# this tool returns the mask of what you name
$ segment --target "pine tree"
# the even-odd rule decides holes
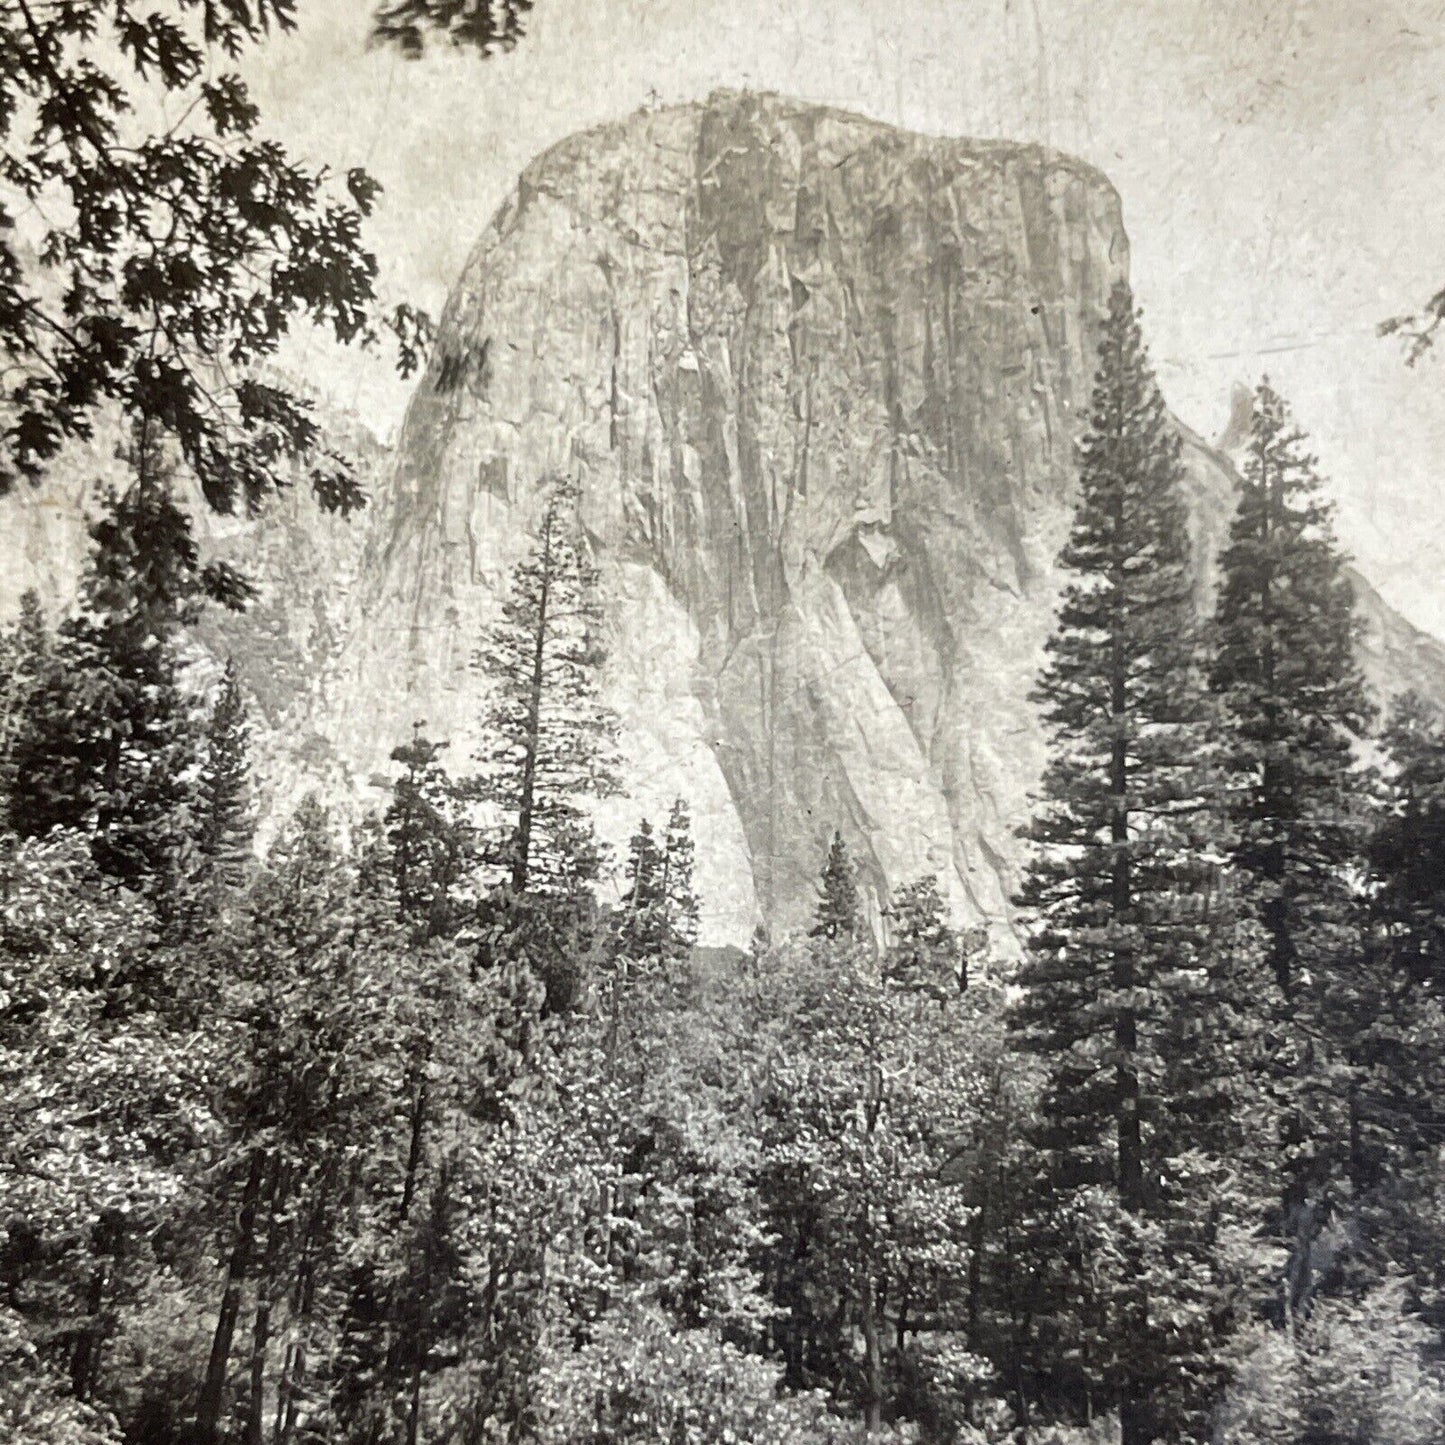
[[[835,830],[820,879],[820,895],[810,936],[829,943],[855,941],[861,936],[863,922],[854,869],[840,831]]]
[[[55,828],[82,830],[92,823],[96,790],[93,748],[87,739],[89,712],[82,705],[87,695],[73,641],[67,634],[47,634],[38,609],[30,616],[26,633],[17,638],[16,671],[10,679],[10,700],[14,714],[8,719],[6,813],[9,828],[21,837],[43,837]]]
[[[242,882],[251,864],[255,822],[250,795],[248,750],[250,730],[237,667],[228,659],[219,691],[210,712],[201,771],[198,810],[197,847],[211,876],[234,887]]]
[[[1408,694],[1396,701],[1382,739],[1390,766],[1386,801],[1369,846],[1373,882],[1372,911],[1378,927],[1383,930],[1392,962],[1418,989],[1445,1002],[1445,717],[1416,694]]]
[[[411,742],[393,749],[391,759],[402,766],[383,822],[400,915],[422,925],[429,936],[436,937],[455,931],[460,911],[455,894],[471,857],[471,835],[461,812],[459,790],[438,759],[448,744],[429,740],[418,721]]]
[[[967,958],[962,937],[950,924],[937,875],[932,873],[895,890],[887,911],[891,935],[884,963],[885,978],[904,987],[940,995],[959,992],[967,988]]]
[[[700,903],[695,887],[695,847],[692,836],[690,813],[685,800],[678,796],[670,809],[664,843],[664,868],[663,891],[668,903],[670,945],[679,956],[685,956],[697,942],[700,917]]]
[[[664,963],[685,958],[697,939],[699,904],[693,886],[694,850],[686,804],[680,797],[672,805],[665,834],[660,844],[651,823],[644,818],[630,841],[626,875],[629,884],[618,906],[618,944],[620,952],[630,958]]]
[[[628,886],[618,906],[618,939],[620,952],[627,957],[648,958],[658,952],[659,936],[665,923],[665,902],[661,888],[663,853],[650,820],[643,816],[630,840],[625,874]]]
[[[617,730],[616,718],[597,698],[597,672],[605,658],[596,570],[586,556],[578,514],[579,498],[575,484],[560,480],[551,489],[531,555],[514,569],[510,595],[474,663],[494,685],[496,698],[487,719],[487,738],[477,756],[483,768],[475,784],[478,797],[499,807],[508,821],[503,856],[513,891],[566,889],[596,878],[601,862],[594,832],[580,802],[585,798],[612,795],[617,789],[613,746]]]
[[[105,872],[134,884],[173,875],[190,839],[200,729],[181,681],[177,643],[183,625],[193,619],[204,591],[185,516],[171,493],[168,468],[155,447],[140,438],[134,454],[135,480],[125,492],[113,493],[92,531],[92,555],[82,582],[79,611],[59,627],[51,664],[24,711],[13,755],[16,777],[10,800],[11,824],[20,834],[38,836],[57,826],[90,830],[96,860]]]
[[[1372,711],[1355,654],[1356,624],[1350,587],[1313,455],[1286,404],[1265,380],[1257,390],[1239,501],[1221,566],[1211,683],[1227,709],[1233,821],[1239,834],[1233,857],[1269,938],[1269,961],[1284,996],[1292,997],[1305,973],[1318,976],[1352,930],[1352,875],[1357,877],[1362,849],[1361,791],[1353,756],[1354,741],[1369,725]]]
[[[1445,1277],[1440,1274],[1439,1140],[1445,1133],[1445,829],[1445,716],[1414,694],[1397,699],[1382,737],[1387,763],[1379,812],[1369,844],[1370,870],[1368,956],[1374,993],[1356,1021],[1354,1063],[1358,1095],[1351,1125],[1352,1182],[1360,1195],[1376,1241],[1366,1253],[1366,1269],[1401,1264],[1415,1256],[1418,1298],[1430,1301],[1437,1326],[1445,1326]]]
[[[1045,1072],[1041,1130],[1045,1270],[1073,1268],[1056,1293],[1048,1367],[1087,1396],[1102,1393],[1120,1413],[1123,1445],[1142,1445],[1201,1411],[1219,1380],[1212,1354],[1211,1239],[1188,1234],[1190,1155],[1206,1134],[1197,1107],[1217,1119],[1217,1099],[1231,1084],[1207,1078],[1211,1053],[1225,1070],[1231,1057],[1210,1034],[1230,960],[1229,915],[1209,859],[1218,846],[1201,763],[1210,756],[1211,711],[1203,685],[1179,442],[1152,374],[1127,285],[1112,293],[1081,462],[1080,495],[1071,536],[1060,557],[1067,580],[1037,695],[1052,747],[1030,836],[1035,844],[1019,899],[1032,923],[1013,1022],[1018,1045],[1041,1058]],[[1177,1087],[1181,1049],[1193,1051],[1192,1085],[1205,1087],[1198,1102]],[[1196,1024],[1192,1042],[1177,1027],[1181,1007]],[[1214,1220],[1227,1219],[1237,1201],[1224,1197]]]
[[[1354,759],[1355,742],[1371,722],[1371,708],[1355,654],[1356,625],[1351,590],[1314,459],[1286,404],[1265,380],[1256,391],[1238,506],[1221,564],[1210,681],[1222,702],[1226,722],[1223,760],[1235,838],[1232,861],[1245,900],[1262,928],[1276,988],[1270,1040],[1288,1174],[1280,1225],[1292,1247],[1282,1296],[1286,1314],[1304,1308],[1313,1285],[1313,1245],[1331,1209],[1338,1177],[1347,1170],[1360,1180],[1358,1094],[1380,1005],[1378,979],[1363,947],[1362,887],[1368,820],[1367,794]]]
[[[15,749],[33,698],[50,670],[53,643],[38,596],[32,589],[21,596],[19,616],[0,638],[0,809],[7,820],[15,775]]]

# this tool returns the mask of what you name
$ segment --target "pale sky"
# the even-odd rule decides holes
[[[1445,432],[1445,352],[1409,371],[1395,342],[1375,339],[1374,325],[1445,286],[1445,0],[539,0],[531,35],[514,54],[489,61],[443,52],[415,64],[366,48],[366,0],[304,0],[302,34],[267,46],[251,74],[265,113],[297,152],[338,165],[365,164],[387,189],[370,234],[389,292],[438,310],[474,241],[526,162],[559,138],[647,103],[699,99],[718,86],[762,89],[843,106],[926,133],[1042,140],[1100,166],[1122,193],[1135,282],[1165,395],[1181,419],[1211,438],[1223,427],[1233,382],[1253,382],[1266,369],[1312,435],[1341,505],[1341,532],[1366,572],[1407,616],[1445,637],[1445,489],[1437,479]],[[398,425],[407,393],[376,368],[348,363],[333,383],[338,399],[356,405],[383,436]]]

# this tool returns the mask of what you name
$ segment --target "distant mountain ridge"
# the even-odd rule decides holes
[[[451,742],[452,765],[462,771],[481,724],[484,692],[470,659],[529,537],[549,474],[576,476],[612,622],[607,695],[622,716],[628,797],[600,815],[614,839],[681,793],[694,808],[707,941],[742,942],[759,918],[786,929],[807,917],[826,840],[836,826],[849,841],[872,909],[899,883],[935,871],[960,915],[1006,932],[1029,796],[1043,760],[1042,737],[1028,697],[1052,623],[1075,482],[1075,444],[1086,422],[1097,325],[1129,255],[1116,192],[1097,170],[1038,146],[922,137],[823,107],[727,91],[694,105],[644,112],[565,140],[531,164],[484,234],[449,300],[432,363],[414,398],[394,457],[368,450],[374,505],[351,525],[317,517],[293,494],[264,525],[211,526],[210,545],[258,569],[268,595],[250,621],[209,620],[202,640],[239,656],[267,724],[266,785],[283,800],[314,784],[336,798],[365,794],[416,720]],[[1394,613],[1358,578],[1366,669],[1381,694],[1413,686],[1445,704],[1445,648]],[[1234,471],[1227,456],[1185,431],[1202,605],[1233,506]],[[32,556],[50,524],[31,517],[18,532]]]

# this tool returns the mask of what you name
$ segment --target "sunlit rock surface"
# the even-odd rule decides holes
[[[806,916],[826,838],[838,826],[851,841],[874,902],[888,885],[935,870],[968,916],[1003,918],[1022,803],[1040,762],[1026,699],[1056,592],[1052,561],[1066,526],[1080,413],[1086,409],[1095,326],[1128,254],[1115,191],[1097,171],[1035,147],[927,139],[830,110],[725,93],[702,105],[642,114],[564,142],[531,165],[479,244],[450,301],[436,358],[406,420],[386,528],[372,537],[363,613],[334,689],[340,751],[374,759],[415,716],[463,747],[476,735],[478,691],[469,656],[525,538],[549,474],[578,476],[609,594],[615,646],[607,690],[629,726],[630,814],[682,792],[693,804],[713,930],[745,937],[757,913],[784,927]]]

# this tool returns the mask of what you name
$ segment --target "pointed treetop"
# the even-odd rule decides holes
[[[860,935],[862,923],[860,900],[853,866],[840,830],[835,830],[820,880],[820,896],[810,936],[830,941],[854,940]]]
[[[895,890],[887,908],[891,936],[884,962],[884,976],[892,982],[909,989],[937,994],[957,993],[967,987],[966,953],[961,935],[951,926],[937,874],[926,875]]]
[[[228,660],[207,727],[201,774],[197,847],[216,877],[234,886],[242,881],[252,861],[254,818],[249,783],[249,750],[250,728],[238,670],[233,660]]]

